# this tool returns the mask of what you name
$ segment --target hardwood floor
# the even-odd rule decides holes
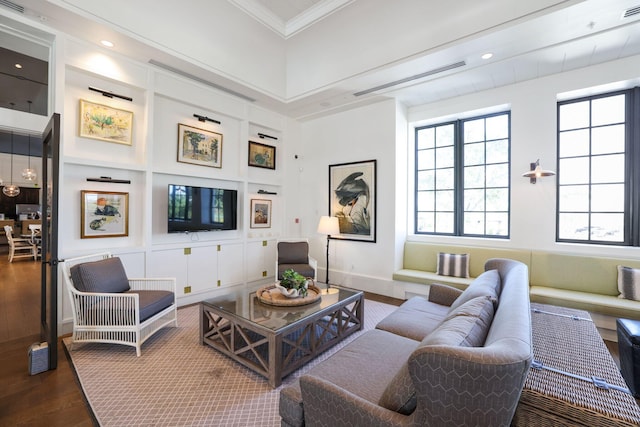
[[[28,372],[28,348],[32,343],[40,341],[39,331],[40,325],[40,263],[23,259],[8,263],[6,254],[0,253],[0,384],[4,384],[0,391],[0,426],[45,426],[50,427],[65,426],[92,426],[97,425],[77,381],[72,367],[66,356],[61,343],[58,344],[58,369],[31,376]]]
[[[6,254],[0,253],[0,384],[4,385],[0,391],[0,426],[44,426],[48,427],[89,426],[97,425],[74,374],[73,368],[60,341],[58,345],[58,369],[32,376],[28,375],[28,349],[31,344],[39,341],[40,263],[26,260],[19,260],[8,264]],[[366,292],[366,298],[398,306],[401,300]],[[617,343],[606,342],[607,346],[617,361]]]

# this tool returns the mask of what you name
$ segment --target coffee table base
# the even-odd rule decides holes
[[[280,385],[284,377],[357,331],[363,329],[363,294],[359,293],[348,299],[295,323],[284,329],[276,331],[261,326],[207,304],[201,304],[200,317],[200,328],[201,344],[210,346],[268,379],[268,384],[275,388]]]

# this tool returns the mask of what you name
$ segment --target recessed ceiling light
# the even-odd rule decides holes
[[[23,67],[21,64],[17,63],[13,66],[15,66],[15,68],[20,69],[24,68]]]
[[[485,60],[489,59],[493,57],[493,54],[491,53],[486,53],[482,55],[481,58]]]
[[[101,43],[103,46],[111,48],[114,47],[114,43],[113,43],[110,41],[106,40],[102,40]]]

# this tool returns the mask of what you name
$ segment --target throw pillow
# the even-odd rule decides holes
[[[494,307],[492,299],[487,296],[481,296],[467,302],[448,314],[439,326],[430,334],[422,340],[421,346],[428,345],[440,345],[455,346],[478,347],[484,345],[489,330],[494,316]]]
[[[77,290],[83,292],[112,293],[126,292],[130,289],[128,279],[120,258],[112,257],[97,261],[84,263],[75,265],[70,270],[71,278]]]
[[[469,254],[452,254],[439,252],[437,260],[437,275],[467,278],[469,277]]]
[[[618,289],[620,293],[619,297],[621,298],[633,300],[640,300],[640,269],[633,268],[619,265],[617,268],[618,270]]]
[[[486,271],[476,278],[456,299],[450,306],[450,310],[454,310],[463,304],[471,300],[480,296],[488,296],[492,298],[494,302],[494,307],[497,303],[501,281],[498,271],[494,269]]]

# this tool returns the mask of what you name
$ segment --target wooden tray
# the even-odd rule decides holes
[[[257,298],[263,303],[274,306],[300,306],[314,303],[321,298],[321,290],[313,284],[308,287],[307,297],[289,298],[285,296],[272,284],[265,287],[260,288],[256,293]]]

